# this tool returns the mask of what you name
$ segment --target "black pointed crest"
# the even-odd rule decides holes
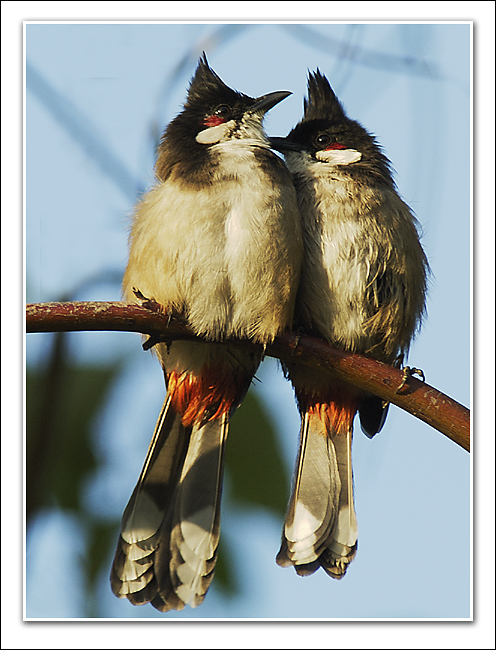
[[[340,102],[332,89],[326,77],[318,70],[314,73],[309,73],[308,84],[308,99],[304,99],[304,121],[319,119],[339,120],[347,118],[345,112]]]
[[[185,108],[200,102],[202,106],[208,105],[210,98],[213,102],[220,103],[221,100],[230,103],[245,97],[248,97],[236,91],[225,84],[209,65],[205,53],[203,53],[189,87]]]

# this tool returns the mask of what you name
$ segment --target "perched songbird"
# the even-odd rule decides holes
[[[286,138],[271,138],[273,146],[284,154],[296,186],[304,239],[304,257],[294,323],[305,332],[327,339],[333,346],[355,353],[363,353],[390,364],[406,353],[424,315],[428,264],[419,239],[416,219],[397,193],[389,162],[373,137],[359,123],[348,118],[325,76],[318,71],[308,77],[308,99],[304,101],[304,117]],[[282,566],[293,565],[299,575],[311,574],[321,566],[332,577],[341,579],[355,555],[357,547],[357,525],[354,506],[352,466],[352,435],[354,418],[358,410],[364,432],[371,438],[383,425],[388,406],[379,399],[329,375],[294,362],[286,364],[286,371],[293,384],[301,416],[300,446],[293,486],[277,561]]]
[[[167,394],[139,480],[124,513],[111,576],[113,594],[128,598],[134,605],[150,603],[162,612],[201,604],[212,579],[217,558],[224,451],[230,417],[242,401],[262,357],[229,344],[229,338],[249,338],[264,345],[292,323],[302,255],[302,238],[295,188],[284,162],[272,152],[262,126],[264,114],[291,93],[278,91],[255,99],[227,87],[202,57],[191,83],[183,110],[166,128],[159,147],[156,167],[157,183],[136,206],[130,239],[129,261],[123,278],[123,299],[136,302],[141,295],[159,304],[164,311],[182,314],[195,334],[219,343],[179,341],[154,346],[165,375]]]

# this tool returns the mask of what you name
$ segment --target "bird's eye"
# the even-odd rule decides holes
[[[225,118],[229,116],[231,109],[228,105],[222,104],[215,109],[213,114],[217,116]]]
[[[320,148],[326,147],[331,141],[330,136],[324,133],[321,133],[316,136],[315,141],[316,146]]]
[[[224,123],[228,121],[231,113],[231,107],[225,104],[221,104],[216,107],[213,111],[204,118],[203,124],[209,127],[217,126]]]

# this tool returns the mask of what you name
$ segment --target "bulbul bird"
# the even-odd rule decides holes
[[[255,99],[229,88],[209,66],[204,54],[191,81],[184,108],[167,127],[159,145],[156,166],[157,182],[137,205],[131,229],[129,258],[123,281],[123,299],[136,303],[141,296],[158,303],[164,311],[183,315],[193,332],[205,338],[205,342],[178,341],[154,346],[164,371],[167,393],[139,480],[123,515],[120,534],[111,573],[111,584],[114,594],[136,605],[149,603],[162,612],[201,604],[213,577],[218,548],[224,451],[230,417],[243,400],[262,357],[229,344],[229,338],[249,338],[263,346],[291,324],[302,256],[302,236],[295,189],[286,165],[271,149],[262,125],[265,113],[291,93],[273,92]]]
[[[308,99],[304,99],[304,117],[286,137],[271,139],[274,148],[284,153],[287,165],[294,177],[303,229],[304,257],[295,313],[295,325],[303,331],[326,339],[334,346],[347,351],[366,354],[390,365],[407,352],[424,314],[428,271],[428,263],[420,242],[417,221],[397,192],[389,161],[372,135],[356,121],[349,119],[325,76],[318,71],[308,76]],[[293,567],[299,575],[310,575],[321,566],[333,578],[342,578],[356,553],[358,535],[353,493],[352,450],[353,421],[358,410],[363,430],[370,438],[382,428],[388,408],[381,399],[349,385],[329,374],[317,371],[296,362],[284,366],[294,388],[301,416],[300,446],[277,564]]]

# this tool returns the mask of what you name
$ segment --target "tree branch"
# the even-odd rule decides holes
[[[265,355],[284,360],[297,359],[309,366],[330,372],[340,378],[372,393],[414,415],[442,433],[466,450],[470,451],[470,414],[469,410],[436,389],[410,376],[400,390],[404,376],[402,371],[362,355],[349,353],[332,347],[323,340],[307,336],[299,337],[290,331],[276,337],[273,344],[266,346]],[[125,302],[61,302],[57,303],[39,303],[27,305],[26,332],[81,331],[130,331],[142,333],[151,337],[144,345],[145,349],[160,341],[185,340],[202,340],[191,332],[185,320],[179,316]],[[262,348],[248,340],[237,340],[229,342],[246,349]]]

